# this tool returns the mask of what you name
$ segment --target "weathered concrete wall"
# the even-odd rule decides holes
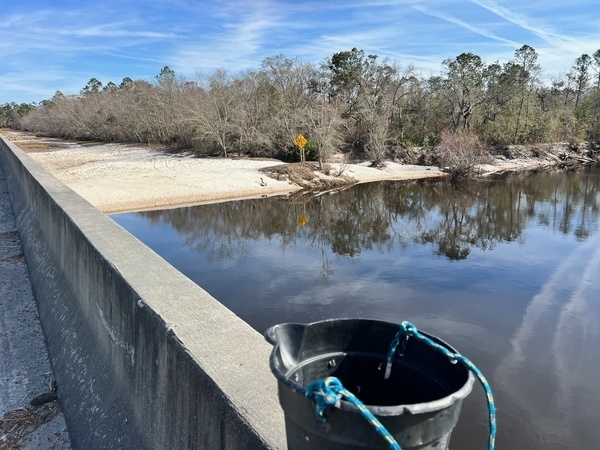
[[[5,173],[39,311],[71,438],[76,449],[233,449],[286,448],[283,417],[277,398],[276,383],[267,366],[271,348],[258,333],[209,295],[41,167],[14,145],[2,139],[0,143],[0,162]]]

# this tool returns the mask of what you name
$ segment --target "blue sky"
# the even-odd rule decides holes
[[[37,102],[51,97],[57,89],[66,94],[78,93],[91,77],[96,77],[105,84],[109,81],[119,84],[123,77],[152,79],[165,64],[188,79],[221,67],[233,71],[258,67],[264,58],[282,53],[289,57],[299,57],[306,62],[318,63],[335,52],[357,48],[392,60],[405,67],[411,64],[423,75],[439,74],[442,60],[467,52],[475,53],[487,62],[505,62],[512,58],[515,50],[525,44],[535,47],[547,78],[568,71],[577,57],[584,53],[591,54],[600,48],[600,18],[597,0],[575,0],[559,2],[548,0],[428,0],[424,1],[380,0],[117,0],[3,0],[0,12],[0,104],[7,102]]]

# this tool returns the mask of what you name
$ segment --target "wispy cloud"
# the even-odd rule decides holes
[[[526,30],[539,37],[548,43],[555,46],[559,46],[566,42],[575,41],[571,37],[565,36],[555,32],[548,27],[536,20],[510,10],[494,1],[478,0],[469,0],[473,3],[491,12],[505,20]]]
[[[75,8],[71,0],[54,0],[50,3],[39,0],[21,0],[4,5],[0,21],[0,78],[10,81],[11,74],[58,72],[65,78],[61,86],[77,85],[93,76],[102,79],[120,79],[126,76],[152,78],[163,65],[169,65],[179,74],[193,76],[196,72],[224,68],[234,71],[258,67],[264,58],[282,53],[289,57],[301,57],[304,61],[317,63],[336,52],[357,47],[366,52],[393,59],[405,66],[412,63],[423,73],[438,72],[443,60],[468,51],[479,54],[485,61],[507,61],[522,44],[532,45],[540,55],[540,63],[548,72],[567,71],[575,58],[584,52],[591,53],[600,47],[600,36],[592,25],[591,0],[573,0],[567,10],[544,0],[517,1],[475,0],[329,0],[253,0],[147,0],[143,2],[104,1],[101,7],[81,2]],[[12,100],[14,96],[33,99],[46,88],[51,96],[56,89],[47,87],[42,80],[30,79],[31,96],[7,87],[24,84],[15,80],[2,85],[0,103]]]
[[[2,89],[11,92],[36,96],[41,99],[48,97],[48,92],[54,92],[60,88],[64,88],[65,75],[61,67],[48,67],[43,71],[19,70],[12,70],[0,74],[0,85]],[[18,98],[14,98],[13,101],[21,102]]]
[[[4,18],[0,21],[0,29],[3,28],[9,28],[19,24],[20,22],[24,21],[25,17],[24,15],[14,15]]]
[[[177,37],[176,33],[171,33],[148,31],[134,31],[130,29],[127,23],[121,24],[110,24],[98,25],[85,28],[79,28],[63,30],[59,30],[58,34],[66,36],[79,37],[119,38],[126,37],[142,37],[154,39],[172,39]]]
[[[576,58],[587,51],[591,53],[600,47],[600,37],[597,32],[597,19],[591,33],[586,33],[585,29],[590,29],[585,24],[590,16],[595,17],[595,5],[584,2],[573,2],[567,9],[563,6],[557,9],[556,14],[552,16],[552,23],[548,24],[548,16],[544,19],[539,18],[540,12],[544,10],[544,4],[531,5],[533,17],[523,12],[516,12],[515,9],[504,6],[493,0],[469,0],[474,4],[491,12],[511,25],[530,33],[528,44],[533,45],[540,56],[540,62],[548,73],[556,73],[560,71],[567,71]],[[572,31],[562,32],[557,28],[567,29],[572,22],[580,31],[576,35]]]
[[[226,67],[232,70],[248,68],[248,64],[256,64],[261,58],[262,49],[269,46],[276,30],[280,29],[285,22],[286,17],[282,11],[275,8],[271,2],[263,1],[241,4],[234,8],[230,5],[217,6],[209,13],[221,19],[219,25],[206,31],[199,39],[192,39],[179,47],[173,58],[174,66],[177,70],[186,73],[192,73],[202,68],[219,68]]]
[[[501,43],[513,47],[518,46],[518,44],[513,40],[502,37],[490,32],[488,28],[481,27],[467,22],[447,13],[427,7],[425,3],[421,3],[415,4],[412,7],[422,13],[448,22],[454,25],[456,25],[469,31],[475,34]]]

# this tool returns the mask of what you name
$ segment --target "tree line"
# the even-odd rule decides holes
[[[297,157],[293,142],[300,132],[308,138],[306,149],[308,158],[323,160],[341,147],[376,162],[382,162],[391,150],[403,147],[434,147],[448,134],[464,133],[487,145],[499,145],[600,139],[600,51],[578,57],[569,71],[543,83],[537,51],[526,45],[516,50],[511,61],[486,63],[474,53],[465,53],[443,61],[440,74],[426,77],[416,73],[412,66],[405,67],[357,49],[335,53],[317,65],[281,55],[266,58],[259,68],[234,74],[221,69],[193,80],[178,76],[166,65],[152,81],[124,78],[119,85],[91,78],[79,94],[67,95],[60,92],[36,105],[4,104],[1,108],[0,124],[52,136],[76,139],[146,143],[193,149],[201,154],[268,156],[291,160]]]
[[[24,103],[18,104],[14,102],[11,102],[0,105],[0,128],[4,128],[12,126],[16,128],[21,122],[22,118],[28,114],[32,110],[36,108],[35,103]]]

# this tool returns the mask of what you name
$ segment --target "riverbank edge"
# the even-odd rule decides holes
[[[351,160],[347,154],[339,153],[321,167],[315,162],[289,163],[267,158],[201,158],[189,152],[174,153],[167,150],[132,144],[70,141],[44,137],[18,131],[3,129],[1,133],[64,183],[105,214],[167,209],[205,204],[275,196],[317,195],[363,183],[391,180],[411,180],[450,177],[449,169],[423,164],[432,161],[434,150],[429,148],[396,148],[384,165],[374,167],[369,161]],[[600,162],[600,141],[501,146],[490,149],[490,163],[473,167],[472,175],[483,178],[503,172],[521,172],[559,168],[567,169]]]

